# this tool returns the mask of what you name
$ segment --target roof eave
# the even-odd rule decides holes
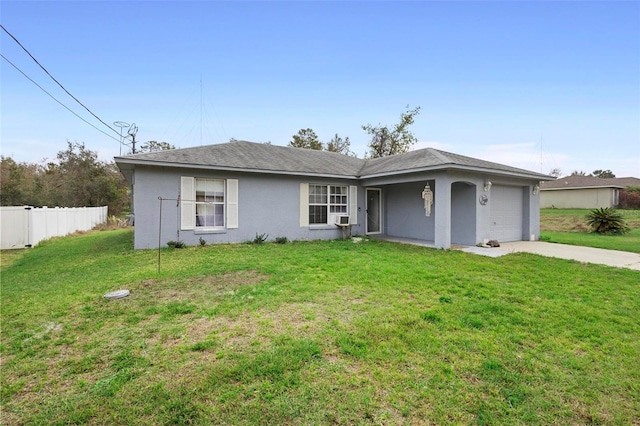
[[[281,175],[300,176],[308,176],[321,178],[346,179],[357,180],[359,176],[336,174],[311,172],[297,171],[289,171],[247,168],[232,167],[213,165],[205,165],[189,163],[181,163],[157,161],[139,161],[141,160],[132,161],[129,159],[121,157],[115,157],[114,159],[117,165],[120,163],[130,165],[169,167],[178,168],[186,168],[206,170],[214,170],[238,172]]]
[[[360,179],[367,179],[400,175],[416,173],[452,169],[477,172],[485,173],[489,173],[494,175],[513,176],[541,181],[549,181],[556,180],[552,176],[526,173],[520,173],[493,169],[489,169],[478,167],[464,166],[452,164],[443,164],[440,165],[425,167],[392,171],[382,172],[365,175],[360,176]]]
[[[541,191],[565,190],[569,190],[569,189],[573,190],[588,189],[599,189],[603,188],[607,189],[608,188],[622,189],[626,188],[624,186],[612,185],[607,185],[605,186],[573,186],[569,187],[547,188],[540,188]]]

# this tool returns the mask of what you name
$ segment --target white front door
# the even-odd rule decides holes
[[[382,205],[381,200],[381,189],[366,188],[366,214],[367,218],[366,223],[366,234],[381,234]]]

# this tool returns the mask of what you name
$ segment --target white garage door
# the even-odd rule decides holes
[[[523,230],[523,189],[520,187],[514,187],[495,185],[490,189],[490,220],[491,238],[502,242],[511,241],[518,241],[522,240]]]

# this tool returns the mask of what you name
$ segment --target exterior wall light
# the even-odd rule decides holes
[[[484,187],[484,191],[488,193],[492,185],[492,182],[488,179],[486,179],[485,182]]]

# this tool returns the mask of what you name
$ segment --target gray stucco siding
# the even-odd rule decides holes
[[[136,194],[134,202],[135,216],[135,248],[153,248],[158,246],[158,220],[160,213],[158,196],[164,198],[162,209],[162,235],[160,242],[163,247],[169,240],[182,240],[188,245],[198,245],[201,237],[208,243],[234,243],[254,240],[256,234],[269,234],[269,241],[279,237],[286,237],[290,240],[332,239],[341,237],[341,231],[333,225],[322,226],[320,225],[300,226],[300,183],[309,183],[339,185],[354,185],[353,181],[348,180],[300,177],[190,169],[151,167],[137,166],[135,174],[134,190]],[[181,230],[180,221],[180,209],[176,200],[180,197],[180,180],[183,176],[214,179],[238,179],[238,229],[202,230]],[[360,225],[353,225],[353,234],[360,234]],[[364,198],[363,192],[359,188],[358,201],[363,202]],[[361,224],[364,217],[360,212],[357,223]]]
[[[425,186],[428,182],[433,192],[436,183],[432,180],[430,181],[414,182],[402,184],[389,185],[382,187],[383,205],[383,231],[386,235],[403,238],[408,238],[432,241],[434,240],[434,220],[435,210],[432,204],[432,209],[430,217],[425,215],[424,201],[421,196]]]

